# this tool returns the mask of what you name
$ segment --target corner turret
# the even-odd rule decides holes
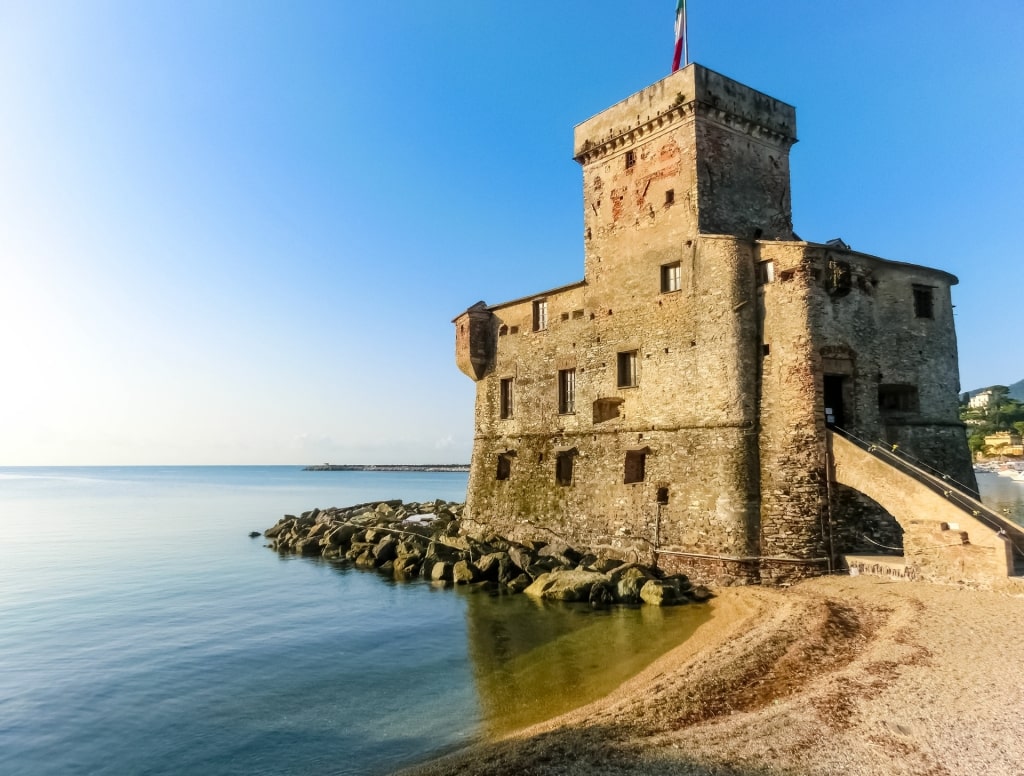
[[[452,321],[456,328],[456,364],[462,372],[475,381],[482,379],[493,366],[496,350],[494,326],[494,316],[485,303],[481,300]]]

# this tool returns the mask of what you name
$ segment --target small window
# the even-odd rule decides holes
[[[665,193],[665,205],[670,205],[674,203],[674,189],[668,189]]]
[[[512,456],[506,453],[498,454],[497,461],[497,466],[496,479],[500,481],[510,479],[511,475]]]
[[[558,372],[558,408],[559,414],[575,414],[575,383],[576,369],[565,369]]]
[[[569,320],[570,316],[569,312],[563,312],[560,317],[561,321],[565,322]]]
[[[880,385],[878,391],[878,403],[881,416],[889,416],[903,414],[913,414],[919,411],[918,391],[916,386],[910,385]]]
[[[546,330],[548,326],[548,309],[546,300],[538,300],[533,303],[533,331],[539,331]]]
[[[500,419],[506,419],[513,417],[513,378],[503,378],[500,382]]]
[[[757,267],[757,281],[758,285],[764,285],[772,282],[775,276],[774,269],[774,261],[766,261],[758,262]]]
[[[623,402],[622,398],[613,397],[611,398],[600,398],[594,401],[592,406],[593,414],[593,423],[598,424],[616,418],[620,416],[620,406]]]
[[[681,264],[679,262],[661,266],[661,289],[662,293],[674,292],[680,290],[681,286]]]
[[[574,456],[574,451],[557,452],[556,463],[556,481],[558,485],[564,486],[568,486],[572,485],[573,478]]]
[[[508,326],[506,325],[501,325],[499,329],[499,336],[504,336],[508,334]]]
[[[645,478],[646,468],[646,450],[641,451],[627,451],[625,456],[624,479],[624,484],[643,482]]]
[[[509,335],[514,335],[519,333],[519,327],[517,326],[511,326],[509,330]]]
[[[582,309],[572,311],[572,319],[575,320],[579,319],[583,319],[584,315],[584,310]]]
[[[667,505],[669,502],[669,488],[666,486],[657,488],[656,499],[657,504],[662,505]]]
[[[625,168],[628,169],[632,168],[636,164],[635,151],[630,150],[625,153]]]
[[[637,385],[637,351],[624,352],[619,353],[617,357],[617,367],[618,387],[632,387]]]
[[[825,288],[828,294],[836,298],[842,298],[849,294],[853,286],[852,271],[850,264],[844,261],[829,260],[825,280]]]
[[[933,300],[933,287],[915,285],[913,289],[915,318],[926,318],[930,319],[934,317]]]

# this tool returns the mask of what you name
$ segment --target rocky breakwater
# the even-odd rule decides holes
[[[660,606],[707,601],[713,594],[705,587],[692,585],[684,575],[668,575],[658,568],[576,549],[560,542],[533,541],[515,542],[496,536],[472,536],[462,532],[460,522],[464,504],[440,501],[420,503],[391,500],[287,515],[264,533],[272,548],[282,552],[349,562],[360,568],[377,570],[398,580],[422,579],[458,585],[485,584],[502,591],[567,602],[589,602],[593,607],[643,603]]]

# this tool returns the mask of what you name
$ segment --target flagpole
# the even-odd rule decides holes
[[[672,67],[672,72],[678,71],[682,58],[684,66],[689,64],[688,43],[688,34],[686,18],[686,0],[677,0],[677,5],[675,23],[675,42]]]
[[[686,0],[683,0],[683,40],[684,62],[684,67],[689,64],[688,47],[688,31],[686,9]]]

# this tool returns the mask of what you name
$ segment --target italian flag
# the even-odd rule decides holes
[[[678,71],[686,44],[687,31],[686,28],[686,0],[678,0],[676,12],[675,29],[675,45],[672,68],[672,72]],[[688,64],[688,51],[686,58],[686,64]]]

